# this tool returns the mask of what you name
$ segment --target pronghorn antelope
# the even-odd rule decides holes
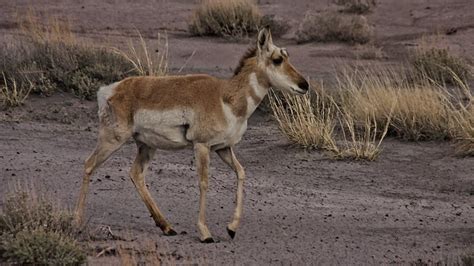
[[[179,149],[189,147],[194,147],[196,166],[199,177],[200,195],[198,225],[201,241],[207,243],[214,242],[205,221],[206,203],[210,157],[210,152],[215,151],[219,156],[237,175],[237,186],[236,205],[232,221],[226,226],[230,237],[234,238],[242,214],[243,186],[245,175],[244,170],[234,154],[233,147],[239,142],[247,127],[247,121],[271,87],[297,94],[303,94],[307,92],[309,85],[302,75],[290,64],[287,51],[274,45],[269,28],[263,28],[258,34],[256,47],[250,50],[243,57],[232,78],[225,80],[206,75],[196,75],[153,77],[132,77],[102,88],[98,91],[99,120],[100,122],[97,147],[85,162],[85,173],[75,213],[76,221],[81,224],[85,202],[91,175],[107,158],[133,136],[139,150],[130,172],[131,179],[156,223],[166,235],[176,235],[175,231],[163,215],[149,193],[144,180],[146,168],[156,149]]]

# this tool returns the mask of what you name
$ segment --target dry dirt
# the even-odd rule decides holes
[[[90,246],[143,245],[151,241],[156,242],[160,250],[181,261],[187,257],[212,264],[333,264],[404,264],[420,261],[430,263],[438,261],[455,262],[461,254],[474,254],[474,158],[456,158],[449,143],[431,142],[415,143],[389,139],[384,142],[382,155],[377,161],[368,163],[332,160],[324,153],[304,151],[289,144],[270,117],[258,112],[250,120],[248,132],[235,150],[247,172],[244,215],[237,237],[231,241],[224,230],[233,212],[236,183],[234,175],[216,156],[212,156],[210,186],[208,197],[208,224],[218,244],[199,244],[196,226],[199,189],[191,151],[159,151],[150,167],[147,179],[151,193],[177,231],[183,233],[173,237],[164,237],[154,224],[128,177],[128,170],[136,151],[132,142],[126,145],[106,162],[93,177],[86,213],[89,231],[108,225],[114,234],[123,237],[125,241],[112,240],[106,237],[102,240],[91,242]],[[31,97],[26,106],[0,112],[0,195],[4,195],[18,181],[33,183],[37,188],[68,206],[74,205],[82,176],[82,162],[93,149],[97,132],[96,103],[77,99],[70,95],[59,93],[49,98]],[[186,29],[195,1],[134,1],[120,0],[94,1],[90,0],[72,1],[12,1],[0,0],[0,39],[5,42],[17,37],[14,12],[23,12],[30,7],[45,18],[55,15],[70,19],[75,32],[86,40],[120,46],[138,29],[150,40],[159,32],[168,31],[171,71],[177,71],[195,51],[183,72],[198,72],[227,77],[250,41],[231,42],[220,39],[190,37]],[[467,58],[474,56],[474,6],[469,0],[445,1],[380,0],[376,10],[368,19],[376,26],[376,45],[381,47],[387,56],[379,61],[385,64],[399,63],[424,34],[439,32],[440,43],[448,45],[452,51]],[[364,65],[373,64],[372,60],[356,60],[353,47],[341,44],[311,44],[297,45],[293,38],[298,22],[308,9],[323,9],[328,1],[276,1],[259,1],[263,12],[285,18],[292,26],[291,31],[276,42],[287,47],[296,66],[313,79],[327,79],[337,61],[346,61]],[[91,264],[114,264],[118,262],[116,255],[90,259]],[[458,29],[454,35],[444,35],[445,30]]]

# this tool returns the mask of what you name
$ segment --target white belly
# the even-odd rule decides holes
[[[183,110],[158,111],[140,110],[134,115],[134,135],[135,139],[146,144],[147,145],[154,148],[165,149],[177,149],[184,148],[193,144],[188,140],[186,138],[186,132],[189,127],[189,118],[190,114]]]
[[[212,150],[215,150],[234,145],[240,141],[247,128],[247,119],[238,119],[227,106],[223,106],[226,119],[225,124],[215,125],[204,125],[200,124],[201,119],[197,119],[192,111],[187,111],[183,109],[167,110],[163,111],[149,110],[139,110],[134,116],[134,138],[138,141],[142,142],[151,147],[161,149],[179,149],[192,146],[195,137],[204,135],[207,136],[205,141],[208,143]]]

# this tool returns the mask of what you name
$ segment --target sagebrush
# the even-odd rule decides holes
[[[257,6],[253,0],[202,0],[195,12],[189,27],[190,33],[197,35],[210,35],[228,37],[242,37],[247,36],[251,33],[256,32],[261,24],[262,19],[262,15]]]
[[[296,34],[297,40],[299,42],[307,42],[312,41],[325,42],[336,41],[345,42],[353,44],[363,44],[369,42],[372,38],[373,34],[373,30],[364,16],[360,15],[350,15],[342,14],[336,11],[329,10],[317,13],[315,12],[308,12],[303,19]]]
[[[21,188],[15,189],[3,199],[2,212],[0,215],[0,261],[16,264],[38,264],[45,265],[72,264],[77,265],[85,262],[86,258],[85,252],[75,239],[78,234],[78,230],[73,221],[73,214],[62,209],[44,197],[37,195],[34,190]]]
[[[111,83],[130,75],[134,75],[133,67],[126,59],[107,48],[79,42],[71,31],[68,23],[57,19],[52,19],[45,25],[38,23],[35,16],[28,14],[20,25],[22,32],[26,38],[20,39],[15,39],[12,43],[4,45],[0,51],[0,69],[5,75],[6,84],[3,86],[13,87],[15,83],[19,90],[30,90],[34,93],[49,95],[57,90],[68,91],[82,98],[92,99],[100,85]]]
[[[346,12],[351,13],[364,14],[373,11],[373,10],[376,6],[376,0],[334,0],[335,5],[336,4],[344,7],[343,11]]]
[[[415,49],[415,51],[411,61],[414,68],[418,75],[424,78],[428,78],[436,83],[443,84],[460,85],[458,77],[462,83],[466,82],[471,76],[471,66],[463,59],[451,53],[448,48],[442,48],[434,47],[430,44],[422,43],[419,48]]]

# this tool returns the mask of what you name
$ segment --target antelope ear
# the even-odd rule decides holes
[[[257,39],[257,46],[260,53],[264,52],[268,52],[270,47],[273,43],[271,34],[269,26],[267,26],[259,31]]]

